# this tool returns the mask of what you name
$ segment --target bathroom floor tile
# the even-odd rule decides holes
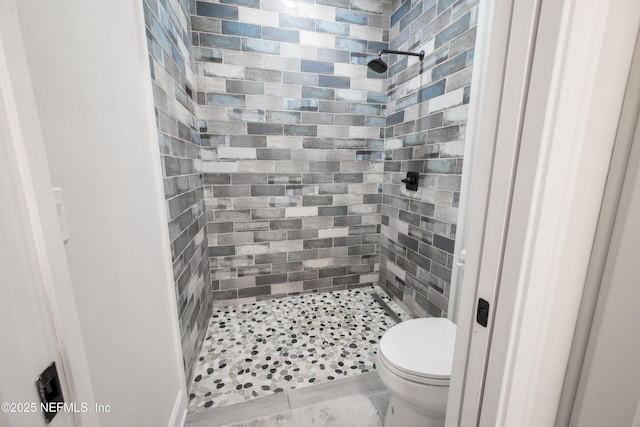
[[[378,288],[368,287],[348,290],[303,295],[217,309],[212,316],[195,371],[195,378],[190,390],[189,413],[212,407],[219,407],[360,374],[373,371],[379,338],[395,323],[373,299],[372,293],[378,293],[403,320],[409,319],[408,315]]]

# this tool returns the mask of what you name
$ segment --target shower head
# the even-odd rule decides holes
[[[387,71],[388,67],[386,63],[384,62],[380,56],[379,56],[368,62],[367,67],[368,65],[368,68],[377,73],[384,73]]]
[[[381,55],[384,53],[390,53],[402,55],[414,56],[418,56],[421,61],[425,55],[424,49],[418,53],[384,49],[386,50],[381,50],[378,56],[367,63],[368,68],[377,73],[385,73],[388,69],[388,65],[382,60]]]

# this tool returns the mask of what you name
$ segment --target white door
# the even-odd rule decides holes
[[[36,377],[55,360],[59,370],[62,366],[57,353],[54,331],[50,322],[49,311],[43,290],[42,273],[33,229],[30,223],[31,216],[22,191],[23,186],[29,184],[24,182],[18,169],[19,161],[16,157],[15,145],[10,134],[5,103],[0,103],[0,199],[2,203],[0,209],[0,273],[1,277],[0,296],[0,426],[45,426],[45,419],[41,412],[40,401],[36,386]],[[72,425],[71,413],[58,413],[51,422],[52,426]],[[0,96],[5,99],[5,95],[0,87]]]
[[[0,426],[13,427],[24,426],[34,427],[46,425],[36,379],[52,362],[56,364],[64,401],[68,406],[57,413],[48,426],[98,426],[97,414],[89,411],[95,407],[95,403],[66,260],[39,124],[18,22],[14,0],[0,0]],[[46,392],[50,399],[56,394],[50,387]]]

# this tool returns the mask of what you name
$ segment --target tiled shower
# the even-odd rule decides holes
[[[450,285],[477,17],[477,0],[425,0],[388,3],[376,0],[222,0],[218,1],[144,0],[148,43],[166,195],[186,374],[190,380],[213,307],[260,301],[288,295],[379,285],[413,316],[446,316]],[[389,73],[376,74],[365,66],[381,49],[426,51],[425,59],[384,54]],[[401,181],[410,170],[421,173],[418,191],[407,191]]]
[[[351,9],[313,3],[258,0],[231,5],[197,2],[192,13],[192,25],[198,93],[198,125],[201,132],[210,260],[214,300],[257,300],[307,291],[336,289],[377,282],[384,151],[383,137],[386,101],[386,76],[370,72],[365,65],[368,55],[388,46],[384,2],[360,1]]]

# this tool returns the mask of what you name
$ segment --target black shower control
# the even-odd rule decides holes
[[[489,302],[481,298],[478,301],[477,312],[476,319],[479,324],[484,327],[487,327],[489,314]]]
[[[407,177],[405,178],[400,181],[406,184],[406,190],[417,191],[418,189],[419,177],[419,173],[417,172],[407,172]]]

